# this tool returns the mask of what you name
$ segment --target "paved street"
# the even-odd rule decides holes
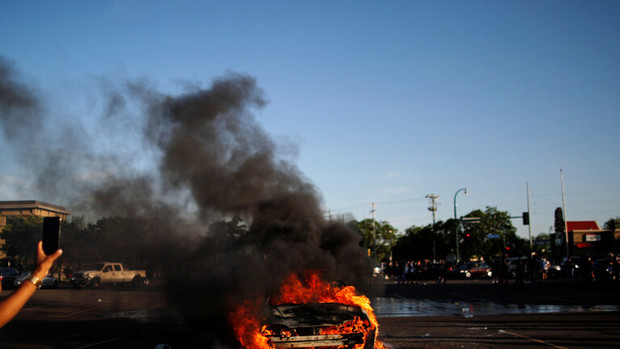
[[[620,303],[620,283],[574,284],[563,282],[553,282],[525,285],[518,290],[512,285],[501,289],[487,280],[461,281],[450,282],[446,285],[395,285],[392,281],[378,280],[370,293],[379,314],[380,338],[389,348],[510,348],[532,347],[579,348],[614,347],[620,342],[620,312],[603,310],[614,310]],[[0,348],[155,348],[156,344],[168,343],[174,348],[203,348],[205,342],[200,333],[182,324],[174,310],[167,305],[165,298],[157,287],[139,289],[127,288],[96,290],[74,290],[70,288],[38,291],[17,318],[0,331]],[[559,309],[572,309],[576,312],[548,313]],[[1,296],[6,296],[9,291],[3,291]]]
[[[607,282],[586,284],[552,280],[544,283],[526,284],[516,287],[513,283],[502,287],[492,284],[487,280],[467,280],[449,281],[447,285],[428,284],[412,285],[397,285],[390,281],[381,280],[374,286],[374,296],[386,297],[399,300],[406,305],[414,305],[410,311],[422,315],[426,312],[434,316],[383,316],[379,318],[381,339],[391,348],[510,348],[533,347],[578,348],[617,347],[620,342],[620,283]],[[440,307],[449,315],[437,316]],[[556,312],[568,310],[572,312]]]

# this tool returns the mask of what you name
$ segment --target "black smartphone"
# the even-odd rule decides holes
[[[43,233],[42,240],[43,250],[46,255],[50,255],[57,251],[60,247],[60,235],[61,231],[60,226],[60,217],[44,217],[43,222]]]

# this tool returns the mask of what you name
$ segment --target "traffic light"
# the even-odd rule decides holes
[[[523,220],[523,225],[529,225],[529,212],[523,212],[522,218]]]

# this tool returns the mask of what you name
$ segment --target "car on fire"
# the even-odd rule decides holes
[[[262,328],[262,334],[267,337],[270,345],[274,348],[353,348],[360,345],[365,349],[374,348],[376,329],[372,324],[366,312],[360,306],[335,303],[306,303],[304,304],[289,304],[277,305],[268,307],[264,326]]]

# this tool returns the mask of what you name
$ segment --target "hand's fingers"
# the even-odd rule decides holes
[[[40,240],[37,245],[37,254],[36,256],[37,260],[37,264],[39,264],[44,260],[46,256],[43,250],[42,243],[42,241]]]
[[[58,250],[53,253],[53,254],[46,257],[46,259],[47,259],[52,263],[58,258],[62,255],[63,251],[62,249],[58,249]]]

